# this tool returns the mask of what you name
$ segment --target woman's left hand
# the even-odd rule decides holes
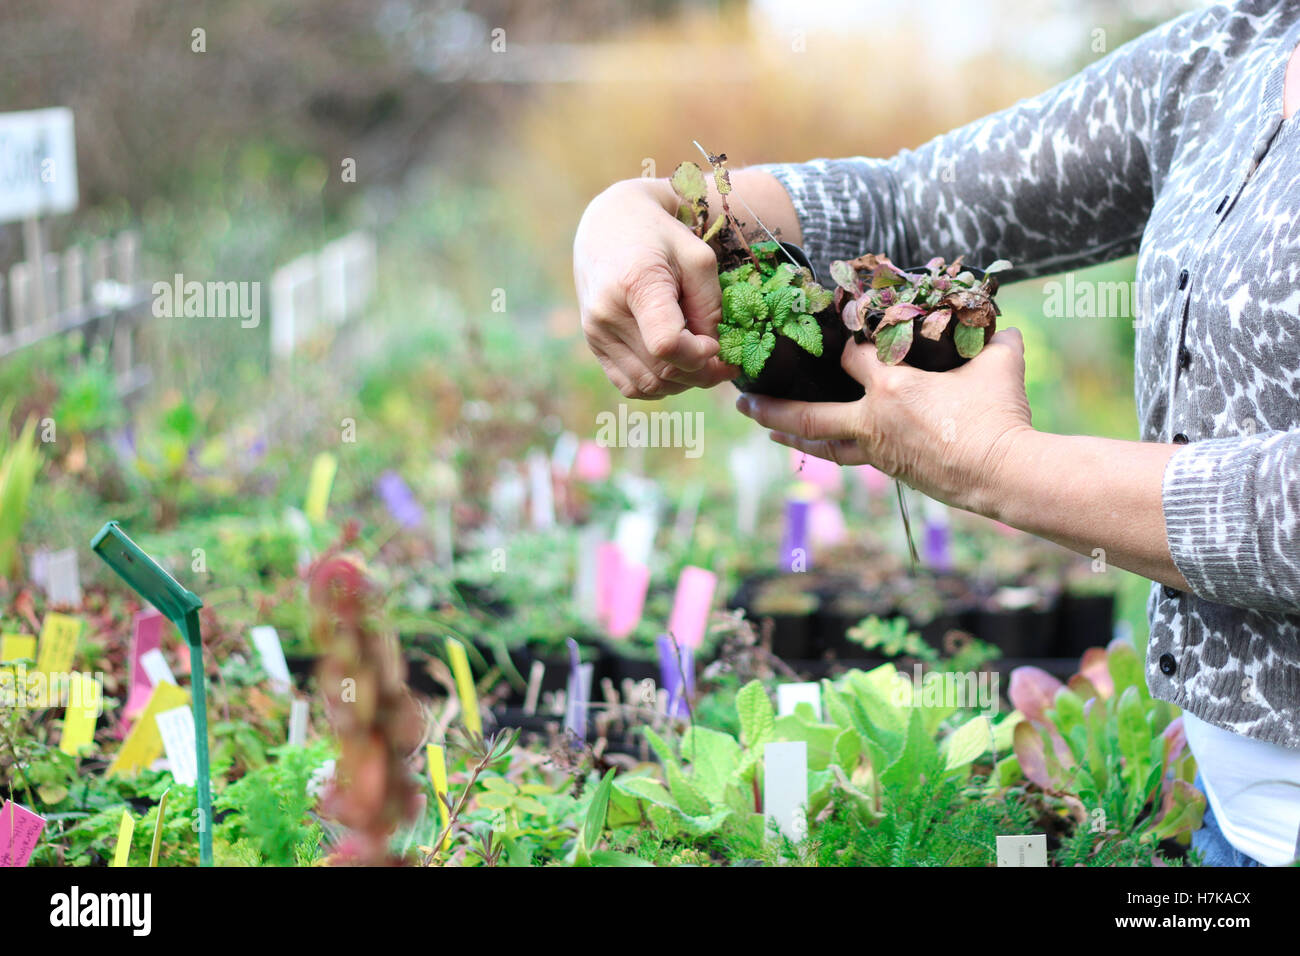
[[[806,403],[748,394],[738,398],[737,409],[771,430],[773,440],[843,465],[869,464],[932,497],[957,507],[986,514],[997,504],[1002,480],[1000,474],[1013,444],[1033,427],[1026,393],[1023,341],[1017,329],[997,331],[979,355],[957,369],[941,373],[924,372],[906,365],[887,366],[878,359],[874,345],[848,342],[842,356],[842,367],[866,388],[864,398],[852,403]]]

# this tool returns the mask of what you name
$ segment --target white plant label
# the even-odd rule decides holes
[[[778,716],[794,715],[798,703],[806,703],[810,705],[818,722],[822,721],[821,690],[820,684],[816,682],[796,682],[777,685],[777,694]]]
[[[292,684],[290,675],[280,639],[274,626],[263,625],[254,627],[250,631],[250,636],[259,654],[263,668],[267,673],[273,687],[282,690],[288,690]]]
[[[997,862],[998,867],[1044,867],[1048,866],[1046,839],[1045,834],[996,836]]]
[[[657,521],[654,515],[648,511],[627,511],[620,515],[615,528],[615,542],[627,564],[648,565],[654,548],[654,542],[657,532]]]
[[[307,738],[309,715],[309,706],[307,700],[295,699],[291,705],[288,739],[289,746],[305,746]]]
[[[555,514],[550,457],[537,450],[528,456],[527,463],[529,478],[530,502],[530,516],[534,530],[546,530],[555,526]]]
[[[808,798],[807,744],[803,741],[767,743],[764,748],[764,813],[769,824],[774,823],[781,834],[796,842],[803,840],[807,835],[806,809]]]
[[[163,743],[170,769],[177,783],[186,786],[194,786],[197,780],[196,736],[192,710],[188,705],[156,714],[155,718]]]
[[[148,677],[151,685],[156,687],[160,684],[165,683],[176,685],[177,681],[160,648],[154,648],[141,656],[140,661],[141,665]]]
[[[45,572],[47,597],[51,605],[63,605],[80,606],[82,599],[77,553],[76,549],[68,548],[50,554],[47,558]]]

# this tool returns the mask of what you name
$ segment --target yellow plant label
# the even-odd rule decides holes
[[[72,670],[78,643],[84,623],[78,618],[58,613],[51,612],[46,615],[41,632],[35,672],[43,673],[48,681],[54,675],[65,674]]]
[[[129,865],[128,859],[134,830],[134,821],[129,812],[123,811],[122,817],[119,828],[119,832],[112,867],[125,867]]]
[[[462,709],[465,728],[473,734],[481,735],[482,727],[475,685],[464,646],[453,638],[447,638],[447,649]]]
[[[65,714],[60,750],[67,755],[78,756],[82,747],[93,745],[95,728],[102,704],[102,687],[99,681],[90,675],[75,672],[70,675],[70,695]]]
[[[320,453],[315,459],[312,466],[304,509],[304,513],[312,523],[319,524],[324,522],[333,482],[337,471],[338,463],[334,455],[327,453]]]
[[[7,633],[0,636],[0,663],[8,663],[20,660],[28,660],[35,661],[37,644],[36,638],[32,636],[14,633]]]
[[[187,705],[189,701],[189,693],[173,684],[161,683],[154,687],[144,710],[137,719],[118,752],[106,771],[107,776],[118,774],[130,774],[147,767],[164,754],[164,746],[156,719],[156,714]]]
[[[441,746],[431,743],[426,746],[426,750],[429,774],[433,786],[435,799],[442,828],[446,829],[450,820],[449,809],[443,798],[449,794],[444,750]],[[446,843],[445,838],[437,848],[440,852]]]

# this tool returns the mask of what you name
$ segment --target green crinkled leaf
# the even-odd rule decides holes
[[[641,774],[617,776],[615,783],[615,788],[625,794],[654,805],[672,809],[678,809],[676,803],[667,789],[658,781],[648,776]]]
[[[769,331],[760,333],[760,329],[750,329],[746,331],[742,351],[742,360],[741,364],[744,371],[750,378],[756,378],[761,372],[775,345],[775,335]]]
[[[666,766],[670,764],[679,766],[677,758],[672,748],[658,733],[648,726],[643,726],[642,730],[652,750],[660,762]]]
[[[741,728],[741,742],[747,749],[759,749],[771,739],[775,722],[775,713],[769,697],[760,681],[752,680],[739,690],[736,697],[736,705]]]
[[[790,287],[795,277],[795,267],[788,263],[781,263],[776,268],[772,275],[766,279],[760,289],[765,295]]]
[[[746,282],[756,271],[755,266],[751,263],[746,263],[734,269],[723,272],[719,274],[719,281],[721,286],[724,290],[730,286],[739,282]]]
[[[681,746],[683,759],[690,762],[689,776],[692,785],[714,804],[723,802],[728,784],[739,767],[741,755],[741,745],[730,735],[694,724],[683,737]]]
[[[806,299],[801,290],[790,285],[767,293],[765,297],[773,325],[779,330],[800,308],[805,303]]]
[[[813,314],[819,313],[830,306],[833,300],[833,294],[830,290],[826,289],[815,283],[805,283],[802,287],[806,297],[806,311]]]
[[[958,353],[963,357],[969,359],[975,357],[983,349],[985,342],[985,329],[981,327],[972,327],[959,322],[954,327],[954,340]]]
[[[740,366],[744,359],[744,352],[745,330],[729,326],[720,327],[719,340],[719,356],[724,363]]]
[[[779,331],[799,344],[804,350],[815,356],[821,357],[823,349],[823,340],[820,325],[812,315],[798,315],[792,320],[779,327]]]
[[[685,814],[694,816],[707,815],[716,808],[703,793],[697,788],[676,763],[665,764],[665,773],[670,792],[678,807]]]
[[[761,292],[747,282],[736,282],[722,291],[722,324],[741,328],[750,328],[756,320],[765,319],[768,314],[768,307]]]
[[[887,365],[896,365],[903,361],[911,347],[913,336],[913,325],[910,321],[876,331],[876,346],[879,359]]]
[[[704,200],[707,195],[707,187],[704,175],[700,167],[693,162],[687,161],[678,165],[670,179],[670,183],[675,192],[683,201],[693,203]]]

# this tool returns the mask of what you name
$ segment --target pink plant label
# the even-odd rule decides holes
[[[610,609],[608,631],[612,637],[620,639],[629,636],[635,629],[641,620],[650,577],[649,567],[643,564],[624,564],[613,591],[613,599]]]
[[[870,465],[864,465],[854,469],[859,481],[868,492],[877,496],[887,490],[889,480],[887,475]]]
[[[812,503],[809,516],[810,536],[814,546],[836,547],[844,543],[848,537],[846,523],[840,507],[836,500],[820,499]]]
[[[135,614],[130,658],[132,671],[129,693],[123,716],[128,721],[134,720],[145,708],[153,687],[153,683],[143,663],[144,656],[150,652],[161,648],[163,628],[166,620],[162,614],[152,608]]]
[[[600,482],[608,478],[611,472],[611,456],[608,448],[588,439],[579,444],[576,454],[572,474],[576,479],[586,482]]]
[[[0,811],[0,867],[22,867],[26,866],[39,840],[46,822],[43,817],[10,801],[6,801]]]
[[[706,632],[707,624],[717,583],[717,577],[713,572],[694,566],[688,566],[682,569],[678,582],[668,628],[681,646],[696,649],[700,647]]]
[[[813,485],[823,493],[831,495],[837,494],[842,488],[843,477],[840,466],[828,460],[812,456],[795,449],[791,449],[790,458],[791,467],[795,478]]]
[[[622,574],[622,557],[618,546],[610,541],[599,545],[597,552],[595,608],[597,621],[608,629],[614,602],[615,592]]]

